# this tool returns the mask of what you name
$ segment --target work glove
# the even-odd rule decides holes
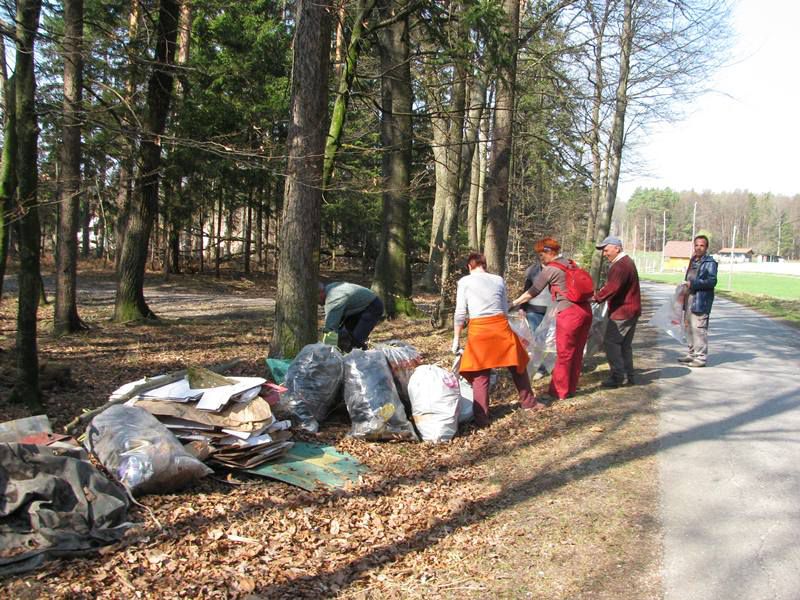
[[[460,347],[459,338],[454,338],[451,349],[453,354],[457,355],[458,353],[459,355]]]

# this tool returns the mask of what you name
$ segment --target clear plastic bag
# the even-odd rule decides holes
[[[287,388],[277,406],[277,411],[289,416],[293,422],[303,429],[315,433],[319,430],[320,425],[335,407],[339,391],[343,378],[343,358],[339,349],[334,346],[317,343],[305,346],[292,362],[287,371],[283,385]]]
[[[534,376],[539,366],[533,364],[532,350],[534,345],[534,336],[527,319],[524,315],[520,315],[518,310],[507,315],[510,327],[520,340],[528,355],[529,359],[527,366],[526,366],[529,378]]]
[[[153,416],[142,408],[119,405],[113,405],[95,417],[87,427],[85,445],[98,459],[104,467],[134,495],[153,493],[167,493],[178,490],[194,480],[209,475],[213,471],[186,451],[174,435]]]
[[[538,370],[539,366],[543,365],[548,372],[552,372],[556,361],[556,306],[554,305],[547,309],[547,311],[542,321],[533,333],[533,345],[530,352],[531,360],[529,363],[529,369]]]
[[[398,395],[390,370],[384,355],[380,350],[370,350],[366,351],[355,349],[344,358],[344,399],[352,423],[351,436],[375,440],[397,439],[416,440],[416,435]]]
[[[608,313],[607,302],[597,303],[591,303],[592,321],[587,342],[584,349],[584,360],[590,358],[603,347],[604,340],[608,321]]]
[[[648,321],[648,325],[655,327],[664,331],[670,336],[682,344],[686,343],[685,325],[684,318],[684,305],[686,290],[685,285],[679,284],[675,289],[670,299],[665,302],[657,309],[652,318]]]
[[[385,356],[388,363],[397,388],[398,393],[404,402],[410,401],[408,387],[410,379],[416,368],[422,364],[422,357],[416,348],[404,342],[397,340],[390,340],[388,342],[376,345],[375,348],[381,351]]]
[[[437,442],[449,441],[456,435],[458,428],[461,394],[458,378],[455,374],[441,367],[434,365],[421,365],[414,370],[409,383],[409,395],[411,400],[413,421],[422,439],[426,441]]]

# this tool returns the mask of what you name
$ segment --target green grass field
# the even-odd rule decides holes
[[[781,319],[800,328],[800,277],[793,276],[752,273],[734,273],[731,278],[723,269],[718,276],[718,283],[716,290],[719,294],[736,302],[756,309],[770,316]],[[642,280],[656,281],[676,284],[683,280],[683,273],[649,273],[640,275]]]
[[[785,300],[800,300],[800,277],[785,275],[780,275],[753,273],[735,273],[731,276],[721,267],[718,276],[717,291],[726,291],[757,296],[765,296]],[[683,280],[683,273],[649,273],[640,275],[642,279],[676,284]]]

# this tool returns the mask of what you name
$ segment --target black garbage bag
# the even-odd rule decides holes
[[[286,373],[284,385],[287,389],[281,396],[277,411],[286,415],[297,425],[303,429],[315,433],[319,430],[320,425],[335,407],[343,377],[343,360],[341,352],[334,346],[318,343],[305,346],[291,363]]]
[[[414,440],[418,439],[398,395],[390,369],[383,353],[379,350],[354,350],[344,358],[344,399],[352,423],[351,436],[375,440],[403,439]]]

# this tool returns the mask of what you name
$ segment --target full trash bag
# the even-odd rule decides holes
[[[648,321],[648,325],[655,327],[664,331],[670,336],[682,344],[686,343],[684,316],[684,304],[686,289],[685,285],[679,284],[675,289],[671,297],[656,310],[652,318]]]
[[[418,350],[413,346],[398,340],[391,340],[385,343],[375,345],[375,348],[383,352],[389,365],[399,395],[404,404],[408,401],[410,401],[408,387],[410,379],[416,368],[422,364],[422,357]]]
[[[543,319],[533,334],[533,344],[530,353],[531,359],[528,366],[529,370],[532,369],[534,373],[538,370],[539,366],[543,365],[548,372],[552,372],[556,361],[556,305],[549,307]]]
[[[412,418],[419,434],[424,441],[438,442],[449,441],[455,436],[458,430],[461,397],[461,393],[457,375],[439,366],[433,365],[421,365],[414,370],[409,383],[409,392],[412,408]]]
[[[344,399],[352,423],[351,436],[375,440],[397,439],[416,440],[416,435],[398,395],[391,372],[382,351],[376,349],[365,351],[356,348],[344,358]]]
[[[343,358],[339,349],[334,346],[318,343],[306,345],[288,367],[283,385],[288,389],[282,395],[277,407],[278,412],[286,414],[299,427],[313,433],[318,431],[320,425],[335,407],[343,377]]]
[[[527,319],[524,315],[520,315],[519,311],[515,311],[507,315],[510,327],[520,340],[528,355],[529,359],[526,367],[529,377],[533,377],[536,372],[538,365],[533,366],[532,351],[534,344],[534,336]]]
[[[608,311],[607,302],[597,303],[591,303],[592,321],[587,342],[584,349],[584,360],[591,357],[603,347],[606,330],[608,322]]]
[[[153,493],[167,493],[181,489],[194,480],[209,475],[213,471],[186,451],[174,435],[152,415],[142,408],[120,405],[113,405],[95,417],[87,427],[85,445],[89,451],[95,455],[104,467],[134,495]]]

